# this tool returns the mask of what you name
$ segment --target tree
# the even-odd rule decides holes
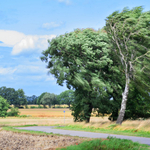
[[[130,10],[126,8],[125,7],[121,13],[117,11],[111,14],[106,20],[106,24],[105,29],[108,35],[109,39],[112,44],[112,48],[117,57],[120,59],[120,65],[121,63],[120,70],[125,73],[124,74],[125,78],[125,86],[124,90],[122,94],[122,98],[121,107],[118,118],[116,123],[121,125],[124,118],[126,107],[130,86],[131,81],[133,81],[140,84],[140,86],[143,85],[142,88],[145,87],[146,90],[149,91],[149,81],[148,72],[149,74],[149,69],[150,47],[150,16],[150,12],[143,12],[143,11],[142,7],[137,7],[135,8]],[[140,80],[142,76],[144,77],[141,82]]]
[[[9,105],[6,99],[4,99],[1,95],[0,97],[0,117],[6,117],[7,115],[7,110],[9,109]]]
[[[41,104],[41,100],[43,96],[44,96],[46,92],[44,92],[38,97],[37,102],[37,104],[40,105]]]
[[[10,104],[13,104],[16,99],[17,99],[17,95],[15,89],[13,88],[8,88],[4,86],[0,88],[0,95],[4,98],[8,100],[6,101]]]
[[[18,89],[17,91],[13,88],[7,88],[3,86],[3,87],[0,88],[0,94],[3,98],[7,99],[7,102],[12,105],[12,103],[15,107],[19,107],[21,105],[26,105],[27,103],[27,102],[23,89]]]
[[[27,105],[27,100],[25,96],[25,94],[23,90],[24,89],[17,89],[19,90],[15,91],[15,97],[16,97],[13,102],[14,106],[16,107],[20,107],[22,105]]]
[[[41,102],[44,106],[45,108],[45,105],[49,105],[49,108],[51,108],[52,102],[56,100],[56,95],[53,93],[48,93],[46,92],[43,97],[42,96]]]
[[[57,97],[61,104],[67,104],[70,109],[71,102],[72,103],[73,102],[75,98],[74,93],[74,91],[72,90],[67,90],[65,91],[61,93],[59,93],[61,94],[57,96]]]
[[[83,91],[84,95],[84,99],[81,100],[85,107],[86,105],[85,109],[82,109],[82,113],[86,122],[89,122],[93,106],[92,102],[98,94],[106,93],[108,91],[112,91],[108,80],[104,79],[113,61],[108,57],[110,52],[108,39],[106,34],[100,31],[96,31],[92,29],[84,29],[82,30],[78,29],[73,32],[67,33],[65,35],[61,35],[49,41],[50,46],[47,50],[43,51],[43,57],[40,59],[48,63],[47,68],[51,69],[49,72],[54,75],[57,80],[57,83],[62,86],[63,86],[64,81],[69,89],[74,88],[77,94]],[[78,114],[79,115],[80,111]]]
[[[33,96],[26,96],[27,102],[29,104],[39,104],[37,103],[38,97],[35,95],[31,95]]]

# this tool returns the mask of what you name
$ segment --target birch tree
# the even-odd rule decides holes
[[[119,66],[120,70],[124,73],[125,77],[125,85],[124,90],[122,94],[122,98],[121,107],[118,118],[116,123],[121,125],[124,118],[129,91],[131,81],[134,81],[144,85],[145,89],[148,90],[149,86],[149,82],[144,81],[144,78],[149,78],[147,75],[149,71],[150,46],[150,12],[143,12],[143,8],[141,7],[137,7],[130,10],[128,8],[124,8],[122,12],[120,13],[117,11],[108,16],[106,20],[106,24],[105,29],[107,32],[109,39],[112,44],[112,48],[114,51],[115,55],[119,58],[120,62],[121,65]],[[143,79],[140,77],[144,77]]]

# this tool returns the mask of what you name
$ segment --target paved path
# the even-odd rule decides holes
[[[18,127],[17,129],[31,130],[36,131],[41,131],[49,133],[51,132],[55,134],[69,135],[74,136],[84,137],[95,138],[107,138],[109,136],[118,138],[123,139],[128,139],[133,141],[134,142],[138,142],[142,144],[145,144],[150,145],[150,138],[140,137],[131,136],[117,135],[112,134],[100,133],[89,132],[81,131],[64,130],[60,129],[54,129],[54,126],[34,126],[30,127]]]

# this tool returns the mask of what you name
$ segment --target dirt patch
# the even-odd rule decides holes
[[[46,135],[35,135],[23,133],[16,133],[9,131],[0,130],[0,150],[55,150],[56,148],[65,147],[71,145],[73,145],[81,143],[84,140],[82,139],[76,138],[74,137],[66,136]]]

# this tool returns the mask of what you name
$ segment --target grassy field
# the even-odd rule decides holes
[[[108,120],[108,117],[91,117],[90,123],[86,123],[82,122],[83,123],[76,122],[78,123],[73,122],[73,117],[71,116],[71,112],[69,109],[65,108],[54,109],[50,108],[52,109],[19,109],[19,110],[21,113],[21,115],[27,115],[30,117],[21,118],[23,117],[14,117],[0,118],[0,126],[5,126],[10,125],[8,126],[19,125],[35,124],[40,125],[56,125],[56,124],[69,126],[73,128],[81,128],[82,126],[82,130],[86,128],[91,128],[92,130],[103,129],[110,131],[111,130],[121,132],[119,131],[123,131],[125,133],[126,131],[130,131],[134,134],[135,132],[135,134],[142,131],[146,133],[150,133],[150,119],[144,120],[138,120],[132,121],[130,120],[124,121],[122,125],[120,126],[116,126],[115,123]],[[65,123],[64,120],[64,109],[65,111]]]
[[[108,121],[108,117],[91,117],[90,123],[85,123],[73,122],[73,117],[71,116],[71,112],[69,109],[65,108],[55,108],[51,109],[47,108],[49,109],[19,109],[19,110],[21,114],[19,115],[27,115],[27,117],[14,117],[0,118],[0,124],[1,130],[0,128],[1,135],[4,134],[7,139],[11,138],[12,136],[17,137],[13,139],[20,140],[16,138],[22,137],[21,138],[22,143],[26,146],[26,141],[24,144],[23,140],[24,142],[26,139],[28,144],[28,149],[33,149],[32,145],[37,146],[39,142],[34,140],[34,138],[33,133],[29,133],[26,131],[22,131],[12,130],[12,126],[33,125],[47,125],[45,126],[54,125],[65,125],[64,129],[75,130],[79,130],[95,132],[110,133],[115,134],[130,135],[137,136],[150,137],[150,119],[144,120],[138,120],[134,121],[128,120],[123,122],[122,126],[116,125],[115,126],[115,122]],[[53,136],[47,135],[50,137],[46,138],[48,136],[42,133],[38,133],[37,132],[37,136],[38,140],[41,140],[41,146],[45,147],[49,142],[49,138],[52,138],[53,144],[50,146],[53,147],[58,148],[58,145],[53,146],[55,142],[56,143],[59,138],[56,135],[55,139]],[[107,145],[113,147],[115,141],[116,142],[118,143],[118,139],[108,139],[105,141],[110,143],[106,143],[102,141],[96,141],[94,140],[89,146],[89,148],[92,144],[96,148],[103,149],[108,148]],[[131,141],[127,141],[126,145],[128,145],[129,149],[137,149],[135,148],[146,150],[144,149],[149,149],[150,147],[147,147],[132,143]],[[74,144],[79,143],[83,140],[72,139],[72,141],[67,141],[66,137],[62,136],[62,144],[64,140],[65,142],[66,140],[66,145],[60,145],[59,147],[64,147],[68,146],[67,144],[71,145],[71,143]],[[71,150],[76,149],[82,149],[83,146],[84,148],[84,142],[83,145],[81,144],[68,148],[68,150],[71,149]],[[3,135],[2,137],[3,141],[0,141],[0,149],[1,147],[1,143],[4,145],[9,145],[8,140],[3,139]],[[119,150],[124,148],[121,145],[126,142],[122,141],[119,141],[120,145],[114,149]],[[47,141],[46,143],[42,143],[41,136],[40,134],[42,134]],[[65,111],[65,123],[64,120],[64,109]],[[31,139],[31,140],[27,140],[27,138],[28,137],[32,138]],[[19,144],[15,146],[18,148]],[[86,146],[88,144],[86,143],[85,143]],[[26,134],[30,134],[28,135],[26,136]],[[4,131],[7,130],[9,131]],[[16,132],[18,133],[13,133]]]

